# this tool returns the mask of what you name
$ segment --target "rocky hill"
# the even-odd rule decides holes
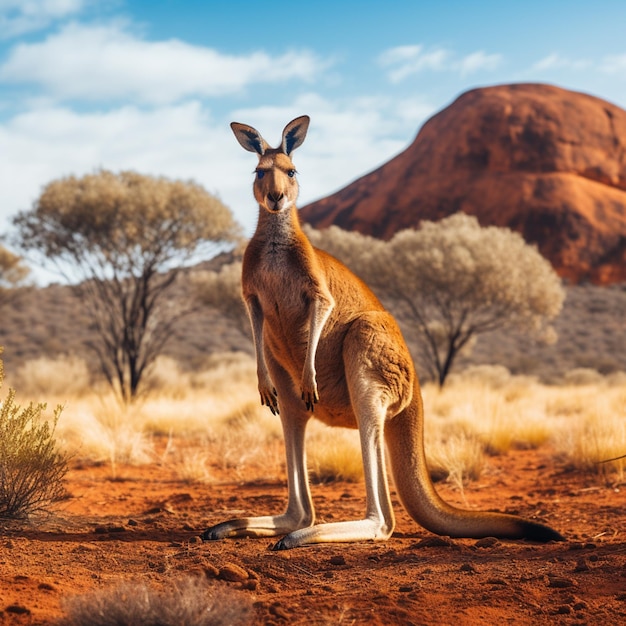
[[[399,229],[418,226],[422,219],[437,220],[460,210],[476,216],[482,224],[493,224],[517,230],[552,262],[559,274],[573,282],[589,280],[600,285],[626,281],[626,111],[596,97],[542,84],[517,84],[476,89],[465,93],[425,123],[412,144],[403,153],[336,193],[302,208],[302,219],[319,228],[333,224],[388,239]]]

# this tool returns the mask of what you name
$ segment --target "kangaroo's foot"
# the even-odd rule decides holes
[[[294,531],[284,537],[273,546],[272,550],[283,550],[318,543],[364,541],[382,541],[388,539],[393,531],[393,526],[388,525],[382,520],[370,518],[361,520],[321,524],[316,525]]]
[[[266,516],[235,519],[220,523],[207,529],[202,535],[203,541],[210,541],[236,537],[272,537],[288,533],[305,528],[313,523],[312,518],[302,515],[295,516],[288,514],[274,516]]]

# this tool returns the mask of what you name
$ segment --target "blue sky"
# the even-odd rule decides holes
[[[546,82],[593,94],[626,108],[626,4],[623,0],[588,2],[571,1],[475,2],[421,0],[280,2],[141,0],[0,0],[0,234],[10,230],[10,218],[19,210],[28,209],[48,181],[70,174],[83,175],[101,167],[113,170],[131,169],[148,174],[195,180],[222,198],[250,234],[257,214],[251,191],[254,156],[241,150],[227,125],[233,120],[255,125],[274,146],[286,121],[305,113],[313,118],[308,138],[294,159],[300,173],[301,205],[333,192],[397,154],[411,142],[424,121],[470,87],[513,82]]]

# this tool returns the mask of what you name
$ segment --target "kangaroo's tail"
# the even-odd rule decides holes
[[[489,536],[513,539],[528,539],[540,542],[565,540],[562,535],[548,526],[513,515],[493,512],[472,511],[453,507],[441,499],[433,486],[426,463],[423,441],[423,408],[419,387],[416,381],[413,400],[405,409],[386,424],[385,433],[396,488],[403,505],[414,520],[427,529],[437,534],[455,537],[480,538]]]

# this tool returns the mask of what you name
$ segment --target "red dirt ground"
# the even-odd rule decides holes
[[[282,482],[226,482],[188,485],[175,480],[168,468],[153,467],[119,467],[115,481],[108,467],[76,466],[70,470],[68,484],[69,497],[53,517],[21,529],[0,522],[0,625],[50,624],[63,615],[62,601],[66,597],[112,586],[124,580],[140,580],[160,587],[191,572],[209,577],[214,585],[235,590],[252,606],[253,624],[533,624],[626,624],[626,486],[607,485],[600,478],[573,472],[557,462],[545,448],[538,451],[516,451],[492,459],[482,479],[465,489],[466,506],[502,510],[539,518],[561,531],[569,541],[544,545],[518,542],[438,539],[414,523],[396,502],[397,530],[388,542],[322,545],[282,552],[269,551],[273,541],[248,539],[203,543],[198,538],[205,527],[233,516],[281,511],[287,490]],[[338,483],[312,486],[319,521],[350,519],[360,516],[364,509],[363,484]],[[438,490],[449,501],[463,506],[462,495],[442,484]]]

